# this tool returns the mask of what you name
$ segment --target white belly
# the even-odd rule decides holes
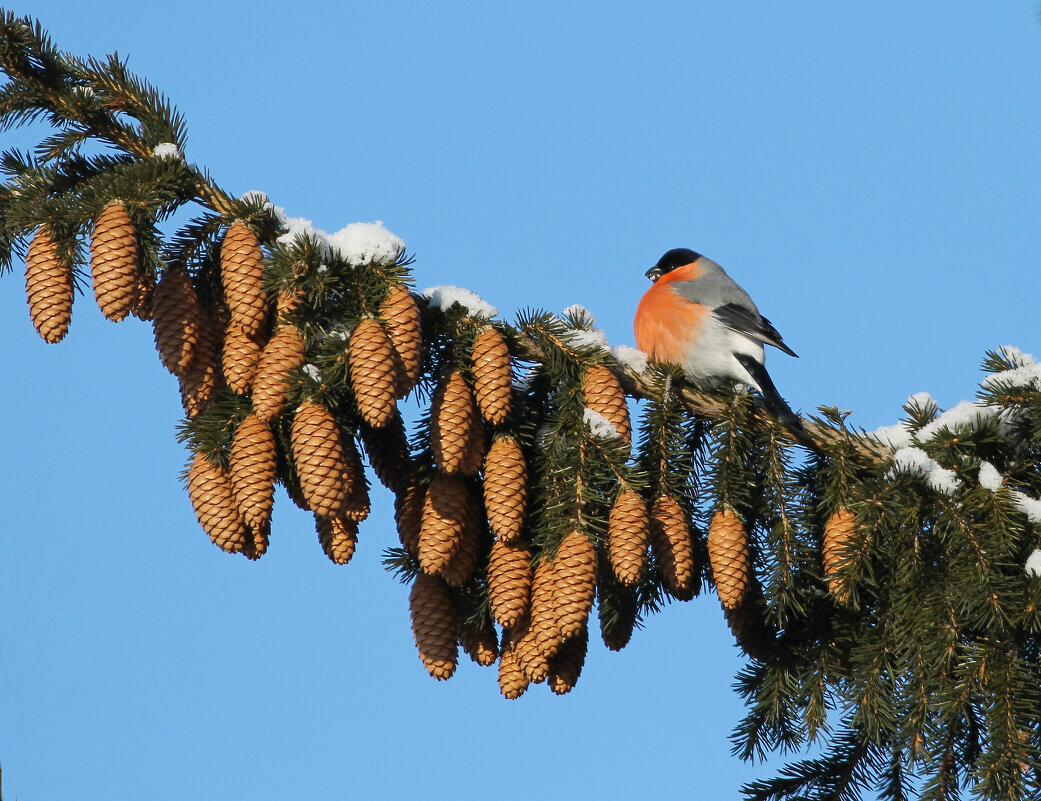
[[[733,379],[761,392],[759,386],[735,357],[734,354],[748,355],[761,364],[765,361],[764,345],[723,325],[714,315],[708,314],[697,343],[688,350],[682,366],[689,379],[696,384],[707,387],[714,386],[727,379]]]

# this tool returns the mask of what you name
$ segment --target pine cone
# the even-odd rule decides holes
[[[690,600],[696,592],[693,544],[686,514],[678,502],[669,496],[661,495],[655,501],[651,510],[650,533],[651,546],[666,589],[679,600]]]
[[[751,571],[751,562],[747,534],[741,521],[731,509],[724,509],[715,513],[710,523],[708,538],[708,553],[718,595],[724,609],[733,610],[739,605],[747,587]]]
[[[179,270],[164,274],[157,285],[153,299],[153,322],[155,341],[162,363],[175,376],[185,376],[191,364],[197,340],[202,311],[190,278],[185,272]]]
[[[448,563],[440,572],[441,576],[450,587],[461,587],[467,583],[473,575],[481,549],[484,530],[478,525],[476,515],[469,514],[462,529],[459,544]]]
[[[291,438],[293,459],[300,479],[301,488],[310,510],[327,517],[339,516],[347,498],[347,488],[344,481],[345,460],[338,426],[333,416],[325,407],[306,401],[300,404],[292,423]]]
[[[416,577],[410,595],[410,611],[414,638],[421,659],[430,675],[439,680],[446,680],[452,676],[457,665],[458,653],[457,645],[459,625],[454,607],[445,585],[440,578],[420,572]]]
[[[650,525],[649,514],[645,503],[639,495],[629,489],[620,493],[611,510],[608,531],[608,550],[613,572],[625,586],[635,586],[641,579],[646,567]]]
[[[586,407],[603,415],[614,427],[627,445],[631,443],[631,425],[626,397],[618,379],[606,365],[598,364],[590,368],[586,373],[583,385],[583,391]]]
[[[556,572],[557,564],[544,553],[542,559],[535,566],[532,587],[530,609],[530,628],[537,651],[547,660],[556,653],[563,641],[555,591],[557,587]],[[523,650],[519,655],[522,667],[531,681],[538,683],[546,677],[541,668],[543,660],[536,661],[530,658],[527,651]],[[548,660],[544,668],[548,672]]]
[[[236,322],[230,322],[225,332],[221,357],[223,373],[228,386],[235,394],[244,395],[249,393],[257,372],[263,348],[263,341],[248,334]]]
[[[278,294],[276,301],[276,313],[278,321],[282,321],[298,309],[305,299],[306,295],[302,287],[297,287],[293,288],[283,288]]]
[[[281,415],[284,410],[287,398],[287,374],[292,370],[301,367],[306,359],[304,338],[295,326],[288,325],[281,328],[271,339],[263,349],[253,383],[253,411],[262,420],[267,422]]]
[[[218,346],[209,316],[200,311],[196,329],[196,341],[191,362],[185,374],[179,377],[182,405],[187,415],[191,419],[211,407],[215,401],[219,388],[219,375],[217,363],[217,354]]]
[[[230,475],[238,508],[245,521],[253,528],[262,527],[270,521],[273,499],[277,453],[274,435],[265,423],[251,413],[246,416],[234,434],[230,459]]]
[[[448,379],[438,387],[432,403],[430,433],[435,463],[444,473],[474,475],[480,467],[474,465],[475,439],[484,440],[473,396],[461,372],[454,369]]]
[[[465,624],[461,628],[459,642],[464,651],[473,662],[486,667],[495,664],[499,656],[498,637],[493,624],[489,619],[483,626],[477,627]]]
[[[538,647],[535,629],[530,620],[525,619],[516,628],[514,634],[516,641],[514,652],[516,660],[528,682],[538,684],[545,680],[549,672],[549,660]]]
[[[263,256],[258,238],[245,222],[237,221],[227,230],[221,249],[221,278],[225,299],[231,312],[232,322],[240,326],[244,332],[253,337],[259,336],[266,325],[268,311],[267,300],[263,288],[263,277],[264,271]]]
[[[513,628],[528,614],[533,576],[532,557],[530,548],[522,541],[506,542],[498,538],[492,545],[487,571],[488,591],[492,612],[496,620],[505,628]]]
[[[469,492],[464,481],[460,478],[438,472],[433,478],[427,491],[423,508],[418,547],[418,558],[423,571],[432,574],[438,574],[447,567],[462,543],[465,530],[472,512]]]
[[[505,423],[510,413],[512,396],[512,378],[510,360],[507,344],[499,332],[495,328],[488,326],[478,337],[473,347],[472,356],[476,400],[482,416],[491,424],[497,426]]]
[[[289,498],[296,507],[303,511],[311,511],[301,489],[299,478],[296,474],[287,464],[283,463],[282,469],[278,475],[278,480],[283,486]]]
[[[204,454],[197,452],[188,471],[188,494],[200,525],[216,545],[227,552],[235,553],[243,550],[246,540],[246,528],[235,503],[230,479],[223,469],[212,464]]]
[[[607,606],[601,601],[598,607],[598,615],[602,640],[609,649],[616,652],[621,650],[630,642],[636,622],[637,605],[635,603],[623,610],[614,605],[609,615]]]
[[[489,522],[497,537],[506,542],[514,542],[519,537],[524,525],[528,493],[527,466],[521,446],[514,437],[504,436],[494,440],[485,459],[483,492],[485,505]]]
[[[30,242],[27,255],[25,276],[27,297],[31,320],[36,330],[46,343],[57,343],[63,339],[69,329],[73,300],[73,276],[71,268],[62,262],[57,243],[46,229],[40,226]]]
[[[246,526],[246,535],[243,549],[243,553],[249,560],[256,560],[265,554],[269,546],[270,522],[266,522],[256,527]]]
[[[406,287],[400,284],[396,284],[391,287],[385,300],[380,308],[379,315],[392,344],[396,359],[396,397],[401,398],[406,396],[419,380],[422,342],[421,336],[420,313],[413,297]]]
[[[144,321],[151,321],[153,317],[153,305],[156,283],[154,274],[141,270],[139,274],[133,302],[130,312],[138,319]]]
[[[383,428],[360,427],[360,434],[364,444],[369,463],[380,482],[386,487],[396,493],[408,485],[413,468],[406,431],[399,412],[396,409],[393,416]]]
[[[104,317],[119,322],[129,314],[136,298],[140,270],[136,228],[122,202],[114,200],[106,204],[97,217],[92,231],[90,248],[91,256],[90,262],[95,296]]]
[[[381,428],[391,420],[396,409],[395,398],[396,376],[393,347],[386,332],[377,320],[367,318],[360,321],[352,333],[348,345],[348,359],[351,383],[359,410],[364,421],[373,428]]]
[[[724,608],[724,614],[728,625],[738,645],[752,658],[765,660],[775,645],[774,639],[764,622],[764,612],[761,591],[752,575],[748,588],[736,607],[729,609]]]
[[[516,650],[517,641],[512,632],[504,630],[500,652],[498,676],[498,682],[501,694],[506,698],[511,700],[520,697],[528,688],[529,682],[517,659]]]
[[[594,545],[583,532],[574,529],[564,537],[558,549],[554,563],[554,602],[558,624],[562,638],[566,640],[577,636],[585,627],[595,596],[597,584],[597,554]]]
[[[411,483],[404,489],[395,494],[395,521],[401,544],[412,557],[418,559],[420,534],[426,490],[414,478]]]
[[[824,571],[827,577],[829,591],[838,603],[845,603],[849,600],[850,592],[841,570],[844,558],[843,551],[855,529],[855,518],[852,512],[844,508],[838,508],[829,518],[824,528],[822,544],[822,555]]]
[[[554,694],[563,695],[571,691],[577,682],[583,667],[588,645],[588,629],[584,626],[578,634],[565,641],[558,652],[550,662],[550,671],[547,681],[548,686]]]
[[[346,565],[355,553],[358,534],[358,523],[342,516],[332,517],[325,517],[316,513],[314,517],[320,544],[327,557],[337,565]]]
[[[353,437],[344,437],[342,441],[345,463],[344,481],[346,488],[346,498],[342,512],[343,516],[359,523],[365,520],[369,516],[370,508],[369,486],[359,452],[355,443]]]

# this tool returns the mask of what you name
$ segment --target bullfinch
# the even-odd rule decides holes
[[[794,357],[798,356],[783,341],[776,329],[759,311],[747,293],[715,262],[687,248],[677,248],[667,251],[646,274],[654,283],[639,301],[634,321],[636,346],[655,361],[680,365],[691,382],[700,387],[711,387],[729,379],[745,384],[761,393],[768,408],[778,420],[801,444],[816,450],[816,445],[797,416],[779,394],[765,368],[764,342]]]

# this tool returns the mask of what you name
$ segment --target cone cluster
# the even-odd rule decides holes
[[[715,513],[710,523],[708,538],[709,559],[719,598],[725,610],[734,610],[740,605],[748,586],[751,574],[751,560],[747,533],[740,519],[732,510],[725,508]]]
[[[822,543],[822,556],[824,571],[827,577],[829,591],[838,602],[843,603],[849,599],[849,590],[840,570],[843,560],[842,552],[855,530],[855,517],[849,510],[839,507],[829,518],[824,529]]]
[[[63,339],[69,329],[73,300],[73,276],[71,268],[61,258],[57,242],[45,227],[39,227],[32,239],[27,252],[25,278],[27,298],[31,320],[38,334],[48,343],[57,343]]]

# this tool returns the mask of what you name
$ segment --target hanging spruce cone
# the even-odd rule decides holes
[[[499,660],[498,683],[501,694],[506,698],[511,700],[520,697],[528,689],[529,682],[524,672],[521,668],[516,655],[516,637],[512,631],[506,630],[503,634]]]
[[[355,552],[358,536],[358,523],[342,516],[332,517],[325,517],[316,513],[314,517],[320,544],[327,557],[337,565],[347,565]]]
[[[96,218],[91,236],[90,261],[95,297],[104,317],[119,322],[129,314],[136,298],[140,270],[136,228],[121,200],[114,200],[107,203]]]
[[[432,401],[430,434],[435,463],[444,473],[474,475],[474,438],[484,438],[473,396],[460,370],[454,370],[438,388]]]
[[[498,538],[492,545],[487,571],[489,600],[494,618],[505,628],[513,628],[528,614],[533,576],[531,549],[520,539],[509,543]]]
[[[304,338],[295,326],[288,325],[281,328],[271,339],[263,349],[253,382],[253,411],[261,420],[268,422],[282,414],[286,404],[288,388],[286,382],[288,372],[302,366],[306,359]]]
[[[276,301],[276,316],[278,321],[284,321],[299,308],[306,298],[306,295],[302,287],[295,287],[293,288],[283,288],[278,294]]]
[[[243,550],[246,540],[246,526],[239,513],[234,498],[230,479],[223,469],[212,464],[205,455],[197,452],[188,471],[188,494],[200,525],[215,544],[226,552],[237,553]]]
[[[550,672],[546,682],[554,694],[563,695],[571,691],[578,681],[584,664],[588,645],[588,629],[584,626],[579,633],[566,641],[555,656],[550,661]]]
[[[448,563],[440,572],[441,576],[450,587],[461,587],[467,583],[473,575],[481,549],[484,531],[478,524],[476,514],[470,513],[467,517],[460,536],[459,544]]]
[[[153,321],[153,304],[156,285],[154,274],[142,270],[139,274],[133,302],[130,312],[138,319],[144,321]]]
[[[221,357],[222,370],[228,386],[235,394],[244,395],[249,393],[259,366],[263,345],[259,338],[249,335],[236,322],[230,322],[225,332]]]
[[[269,546],[270,528],[270,522],[266,522],[261,525],[254,527],[247,525],[243,553],[249,559],[255,561],[265,554]]]
[[[230,309],[232,322],[240,326],[244,332],[253,337],[259,336],[266,325],[268,309],[266,296],[263,289],[264,263],[259,240],[247,224],[237,220],[227,231],[221,249],[221,278],[225,299]]]
[[[598,364],[590,368],[586,373],[583,385],[583,390],[586,406],[590,409],[599,413],[610,422],[627,445],[631,443],[631,425],[626,397],[618,379],[606,365]]]
[[[202,311],[190,278],[185,272],[178,270],[163,275],[156,288],[153,299],[153,322],[155,343],[163,365],[176,376],[186,375],[192,361],[197,341]]]
[[[653,553],[666,589],[679,600],[690,600],[696,592],[693,544],[686,514],[678,502],[669,496],[661,495],[654,502],[651,512],[650,538]]]
[[[751,570],[751,562],[747,534],[741,521],[731,509],[723,509],[715,513],[710,524],[708,538],[708,550],[710,563],[719,598],[724,608],[728,610],[735,609],[741,601],[749,581]]]
[[[748,587],[737,606],[731,609],[724,608],[724,614],[728,625],[738,645],[751,657],[757,659],[767,659],[775,645],[774,637],[765,624],[762,594],[753,575]]]
[[[532,682],[540,682],[548,672],[548,660],[556,653],[563,641],[555,591],[557,587],[556,575],[557,563],[543,553],[543,558],[535,566],[532,587],[529,625],[536,649],[544,659],[536,661],[531,659],[527,650],[522,650],[519,654],[522,667]],[[543,673],[543,661],[545,669]]]
[[[235,431],[230,456],[230,475],[238,508],[245,521],[253,528],[262,527],[270,521],[273,499],[277,452],[274,435],[266,424],[254,415],[249,414]]]
[[[459,642],[464,651],[473,662],[486,667],[495,664],[499,656],[498,637],[491,620],[487,620],[484,624],[478,627],[466,624],[461,627]]]
[[[526,619],[519,624],[515,631],[516,643],[514,652],[518,664],[527,680],[531,683],[538,684],[545,680],[549,672],[549,663],[548,658],[539,648],[535,630],[530,619]]]
[[[484,468],[484,501],[489,522],[498,539],[508,542],[516,541],[522,531],[525,519],[528,489],[527,466],[520,444],[512,436],[503,436],[494,440],[486,456]]]
[[[646,567],[650,530],[649,514],[645,503],[640,495],[630,490],[625,490],[619,494],[610,512],[608,531],[608,550],[612,569],[620,581],[627,586],[634,586],[641,580]]]
[[[598,605],[598,616],[602,640],[609,649],[616,652],[621,650],[630,642],[636,622],[637,606],[635,602],[623,608],[613,605],[609,611],[606,604],[602,600]]]
[[[401,544],[412,557],[418,559],[420,531],[426,494],[426,490],[414,479],[407,487],[396,494],[394,508],[395,522]]]
[[[359,452],[355,443],[353,437],[345,437],[342,441],[345,467],[344,476],[346,495],[342,515],[359,524],[369,516],[370,508],[369,486]]]
[[[215,401],[219,388],[219,374],[217,362],[218,346],[209,316],[200,310],[196,328],[196,341],[191,362],[185,374],[179,377],[182,405],[189,419],[193,419],[199,414],[211,407]]]
[[[585,627],[595,596],[597,584],[597,554],[594,545],[583,532],[574,529],[564,537],[556,554],[553,571],[554,581],[553,596],[560,636],[565,640],[577,637]]]
[[[406,396],[419,380],[422,342],[421,337],[420,314],[414,299],[406,287],[400,284],[394,284],[391,288],[379,311],[379,315],[392,344],[396,360],[396,397],[401,398]]]
[[[406,487],[409,481],[413,468],[405,427],[399,412],[396,409],[394,415],[383,428],[360,427],[360,433],[369,462],[379,481],[386,487],[396,493]]]
[[[386,332],[377,320],[367,318],[360,321],[352,333],[348,345],[348,360],[351,384],[359,410],[364,421],[373,428],[381,428],[391,420],[396,409],[395,399],[396,377],[393,348]]]
[[[439,578],[420,572],[416,577],[410,595],[410,611],[414,638],[421,659],[429,674],[436,679],[445,680],[451,677],[457,665],[458,653],[457,645],[459,625],[454,607],[444,582]]]
[[[291,431],[292,453],[303,494],[311,510],[328,518],[341,514],[347,495],[347,488],[344,481],[345,463],[339,428],[332,414],[323,406],[306,401],[298,408],[293,420]]]
[[[852,512],[844,508],[838,508],[829,518],[824,528],[822,546],[822,554],[824,571],[827,577],[829,591],[838,603],[844,603],[849,600],[850,592],[845,580],[841,573],[843,558],[842,552],[855,529],[855,518]]]
[[[478,337],[473,347],[472,358],[476,400],[482,416],[491,424],[497,426],[505,423],[510,413],[512,393],[512,378],[509,353],[507,345],[500,333],[494,328],[489,326]]]
[[[438,574],[447,567],[462,543],[465,529],[469,524],[469,519],[472,513],[469,492],[463,480],[455,476],[437,473],[432,480],[426,494],[423,508],[418,547],[418,558],[423,571],[430,574]]]
[[[29,245],[26,261],[25,281],[30,316],[37,333],[48,343],[57,343],[63,339],[69,329],[73,300],[73,276],[71,268],[62,262],[57,243],[42,225],[36,232]]]

